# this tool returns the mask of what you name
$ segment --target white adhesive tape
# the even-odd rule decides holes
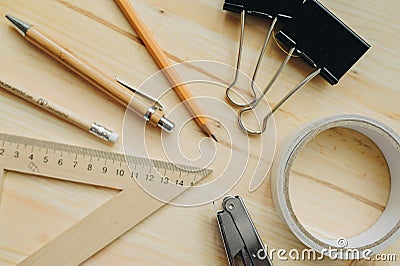
[[[340,115],[323,119],[312,123],[300,130],[293,138],[285,143],[279,150],[277,156],[277,161],[272,165],[271,180],[271,187],[274,204],[277,211],[283,220],[299,240],[309,247],[322,254],[327,255],[327,250],[337,249],[341,251],[334,255],[336,259],[354,259],[361,255],[368,256],[375,254],[381,251],[399,237],[400,229],[400,210],[399,206],[400,200],[400,137],[391,129],[379,122],[362,116],[352,115]],[[369,229],[358,235],[347,239],[345,245],[336,240],[318,237],[306,230],[295,215],[289,195],[289,178],[292,165],[298,154],[306,144],[322,132],[335,127],[339,127],[351,129],[360,133],[370,138],[381,150],[387,162],[389,170],[391,181],[390,195],[385,209],[382,214],[378,219]],[[358,255],[351,251],[358,250]]]

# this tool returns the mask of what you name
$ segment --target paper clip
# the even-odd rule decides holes
[[[225,0],[223,8],[225,10],[235,12],[241,14],[241,28],[235,75],[233,81],[226,90],[226,96],[232,104],[241,107],[249,106],[255,103],[257,99],[256,92],[254,86],[255,80],[274,28],[279,18],[282,19],[291,19],[295,10],[299,9],[302,3],[300,0],[277,0],[273,1],[257,0]],[[261,49],[251,81],[251,88],[254,99],[248,103],[241,103],[236,101],[230,96],[230,92],[237,82],[239,74],[241,62],[245,25],[245,19],[246,13],[257,16],[272,19],[272,21]]]
[[[301,88],[319,74],[332,85],[337,84],[342,76],[363,56],[371,46],[366,42],[320,3],[316,0],[307,0],[297,12],[293,18],[276,34],[276,38],[290,49],[285,59],[273,77],[263,91],[261,96],[248,106],[239,111],[239,115],[238,119],[240,127],[249,134],[255,135],[262,134],[266,129],[267,121],[276,110]],[[243,114],[253,110],[260,102],[281,73],[294,52],[295,52],[311,66],[316,69],[297,85],[272,108],[264,118],[261,130],[254,130],[247,128],[243,122]]]
[[[242,200],[239,196],[229,196],[224,199],[222,204],[223,210],[217,212],[217,219],[219,227],[225,248],[229,263],[231,266],[235,266],[235,258],[239,259],[238,255],[245,266],[271,266],[273,265],[269,258],[264,246]]]

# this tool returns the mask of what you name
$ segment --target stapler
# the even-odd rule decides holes
[[[234,266],[241,261],[246,266],[271,266],[273,265],[268,256],[267,251],[264,246],[244,204],[242,200],[239,196],[229,196],[224,198],[222,203],[223,209],[216,213],[219,227],[230,266]]]

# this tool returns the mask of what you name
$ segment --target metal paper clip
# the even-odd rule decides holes
[[[217,218],[219,227],[230,266],[236,266],[235,260],[239,259],[238,255],[245,266],[271,266],[273,265],[268,257],[264,246],[252,221],[242,200],[239,196],[229,196],[224,199],[222,205],[224,209],[217,212]]]
[[[370,47],[367,43],[334,15],[320,3],[316,0],[307,0],[296,13],[296,14],[276,35],[277,39],[290,48],[286,58],[263,91],[262,96],[253,101],[240,111],[238,117],[239,126],[249,134],[257,135],[263,133],[266,129],[268,120],[275,111],[301,88],[319,74],[332,85],[338,83],[340,78],[353,66]],[[259,104],[283,70],[295,51],[303,59],[316,70],[310,74],[296,86],[273,107],[266,115],[263,120],[261,129],[255,130],[248,128],[243,121],[243,114],[253,110]]]
[[[118,83],[129,90],[145,99],[153,104],[153,108],[154,107],[161,111],[165,108],[164,107],[158,100],[151,96],[143,92],[142,92],[128,84],[128,83],[120,79],[116,76],[115,78]]]
[[[264,56],[274,28],[279,18],[289,19],[292,18],[292,13],[301,6],[302,2],[298,0],[270,1],[256,0],[225,0],[223,9],[234,12],[241,12],[241,28],[238,52],[234,79],[226,90],[226,96],[231,103],[237,106],[242,107],[249,106],[255,103],[257,99],[256,91],[254,86],[256,77],[263,58]],[[242,52],[245,27],[245,19],[246,13],[258,16],[273,19],[267,33],[263,44],[252,76],[251,85],[251,90],[254,98],[251,102],[241,103],[236,101],[230,96],[230,92],[237,82],[241,64]]]

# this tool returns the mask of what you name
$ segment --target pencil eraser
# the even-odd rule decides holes
[[[267,0],[225,0],[223,8],[225,10],[237,13],[241,13],[244,9],[248,14],[270,18],[277,17],[288,18],[292,18],[294,14],[301,6],[303,4],[303,0],[273,0],[275,1]]]
[[[314,67],[321,68],[321,76],[325,79],[332,85],[336,84],[340,79],[366,52],[371,46],[320,3],[316,0],[307,0],[298,11],[294,17],[276,34],[276,38],[291,48],[295,47],[296,50],[304,60]]]
[[[117,142],[118,138],[119,137],[117,133],[113,132],[109,135],[108,141],[109,139],[109,142],[113,143]]]

